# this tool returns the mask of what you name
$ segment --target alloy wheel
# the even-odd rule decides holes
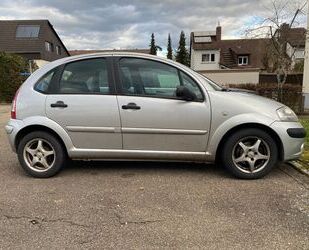
[[[37,138],[28,142],[25,146],[23,152],[23,156],[24,160],[29,168],[35,171],[39,172],[43,172],[49,170],[53,165],[55,163],[56,155],[55,149],[53,147],[49,142],[41,138]]]
[[[253,136],[243,138],[236,143],[233,149],[232,154],[232,158],[233,162],[237,168],[241,171],[245,173],[255,173],[261,171],[268,163],[270,159],[270,148],[268,144],[262,139],[258,137]]]

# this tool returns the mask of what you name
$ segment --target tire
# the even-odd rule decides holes
[[[65,149],[56,137],[51,134],[47,132],[41,131],[36,131],[28,134],[23,137],[20,142],[18,146],[17,152],[19,161],[22,167],[27,174],[39,178],[46,178],[51,177],[57,174],[62,168],[66,163],[67,157]]]
[[[273,138],[267,133],[260,129],[252,128],[248,128],[237,131],[227,138],[222,150],[221,155],[222,163],[227,170],[234,176],[238,178],[245,179],[257,179],[263,177],[269,173],[276,164],[278,160],[278,149],[276,144]]]

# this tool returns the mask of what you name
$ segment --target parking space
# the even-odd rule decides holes
[[[185,248],[234,249],[309,249],[309,185],[308,178],[300,174],[287,165],[278,166],[271,174],[264,179],[249,181],[233,179],[219,166],[198,164],[178,163],[112,162],[73,162],[56,177],[48,179],[37,179],[26,176],[19,166],[16,155],[11,152],[3,127],[9,116],[9,107],[2,105],[0,109],[0,168],[1,180],[0,203],[0,248],[6,249],[61,248],[97,248],[136,249],[165,248],[180,249]]]

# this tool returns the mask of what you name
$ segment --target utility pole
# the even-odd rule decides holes
[[[306,42],[305,51],[304,68],[303,83],[303,87],[304,105],[304,110],[309,110],[309,3],[308,5],[307,24]]]

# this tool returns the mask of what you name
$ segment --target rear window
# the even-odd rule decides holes
[[[48,93],[48,90],[50,87],[51,82],[56,70],[54,69],[47,73],[42,77],[39,80],[36,84],[34,88],[37,91],[43,93]]]

